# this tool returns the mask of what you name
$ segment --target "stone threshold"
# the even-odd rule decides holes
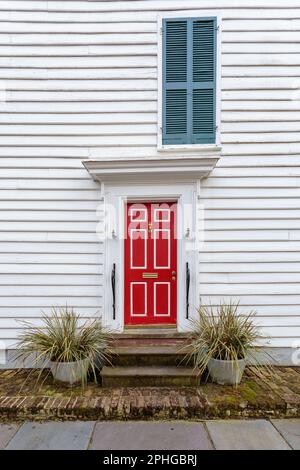
[[[182,387],[171,388],[159,387],[121,388],[105,389],[98,386],[83,392],[87,395],[74,395],[72,390],[64,391],[64,397],[60,391],[51,390],[52,396],[42,395],[43,390],[38,395],[0,395],[0,418],[1,422],[31,420],[35,421],[48,420],[115,420],[190,419],[197,420],[225,418],[277,418],[300,417],[300,368],[290,368],[278,367],[272,376],[262,379],[256,376],[252,370],[248,369],[241,385],[237,387],[219,386],[208,382],[198,387]],[[15,379],[10,375],[8,370],[0,375],[0,393],[3,393],[5,382]]]

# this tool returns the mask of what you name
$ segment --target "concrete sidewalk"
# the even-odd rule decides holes
[[[158,422],[112,422],[108,421],[96,422],[91,421],[34,423],[28,422],[22,425],[10,424],[0,424],[0,449],[17,450],[82,450],[86,449],[105,450],[134,450],[138,449],[153,450],[192,450],[227,449],[240,450],[244,449],[257,450],[283,450],[300,449],[300,419],[277,419],[273,420],[238,420],[191,422],[178,421]]]

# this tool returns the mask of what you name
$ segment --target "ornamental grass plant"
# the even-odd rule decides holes
[[[239,312],[239,302],[228,301],[229,303],[221,302],[218,306],[206,305],[200,305],[195,318],[191,320],[192,329],[190,351],[188,356],[193,359],[195,367],[201,375],[206,369],[211,359],[226,361],[237,361],[245,359],[251,366],[256,373],[262,375],[266,369],[269,373],[271,369],[271,355],[259,346],[266,340],[266,339],[256,321],[256,312],[252,311],[245,313]]]
[[[27,322],[23,322],[25,328],[21,334],[18,341],[16,358],[18,359],[30,361],[33,368],[39,367],[41,372],[49,367],[49,363],[55,363],[59,364],[68,363],[76,363],[80,364],[84,361],[85,365],[82,365],[81,381],[83,388],[86,383],[88,372],[91,372],[96,382],[97,378],[96,372],[99,364],[110,361],[112,336],[102,325],[100,320],[96,319],[83,321],[73,308],[67,307],[53,307],[50,315],[42,314],[42,326],[35,326]],[[40,373],[39,378],[43,375]]]

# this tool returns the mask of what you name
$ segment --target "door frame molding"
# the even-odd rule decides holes
[[[124,328],[124,245],[125,211],[125,202],[151,202],[176,201],[178,205],[177,236],[177,327],[177,331],[187,331],[191,327],[185,316],[186,309],[185,274],[185,265],[188,260],[191,271],[190,300],[190,318],[192,318],[192,313],[198,303],[198,268],[198,253],[188,249],[192,240],[184,238],[187,230],[194,232],[196,224],[196,201],[199,187],[199,183],[167,184],[163,183],[138,185],[140,184],[125,185],[105,183],[103,190],[104,206],[114,207],[115,214],[111,216],[108,212],[106,227],[107,237],[105,237],[103,245],[104,253],[103,273],[104,273],[103,313],[102,317],[104,325],[114,332],[122,332]],[[116,311],[115,320],[113,320],[112,311],[111,271],[113,263],[116,263]],[[189,213],[183,213],[184,204],[190,204],[192,209]],[[118,224],[118,220],[123,222]],[[113,232],[116,236],[112,237]]]

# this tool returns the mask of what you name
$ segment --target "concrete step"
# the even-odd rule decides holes
[[[162,346],[173,345],[173,346],[186,344],[190,341],[188,335],[184,333],[179,333],[173,330],[154,330],[147,331],[139,329],[140,330],[134,330],[130,329],[121,334],[117,334],[113,335],[114,343],[116,347],[123,346],[156,346],[160,345]]]
[[[200,376],[197,371],[191,368],[168,366],[153,366],[149,367],[104,367],[101,372],[103,387],[133,387],[162,386],[169,387],[180,386],[198,386],[200,381]]]
[[[121,346],[114,348],[111,361],[114,366],[184,366],[191,365],[193,362],[186,357],[189,352],[188,348],[182,348],[182,346],[175,345],[135,346]]]
[[[122,334],[125,335],[130,336],[134,335],[157,336],[163,337],[161,336],[175,336],[182,335],[182,333],[178,332],[176,328],[177,327],[161,327],[157,328],[153,327],[125,327],[125,328]]]

